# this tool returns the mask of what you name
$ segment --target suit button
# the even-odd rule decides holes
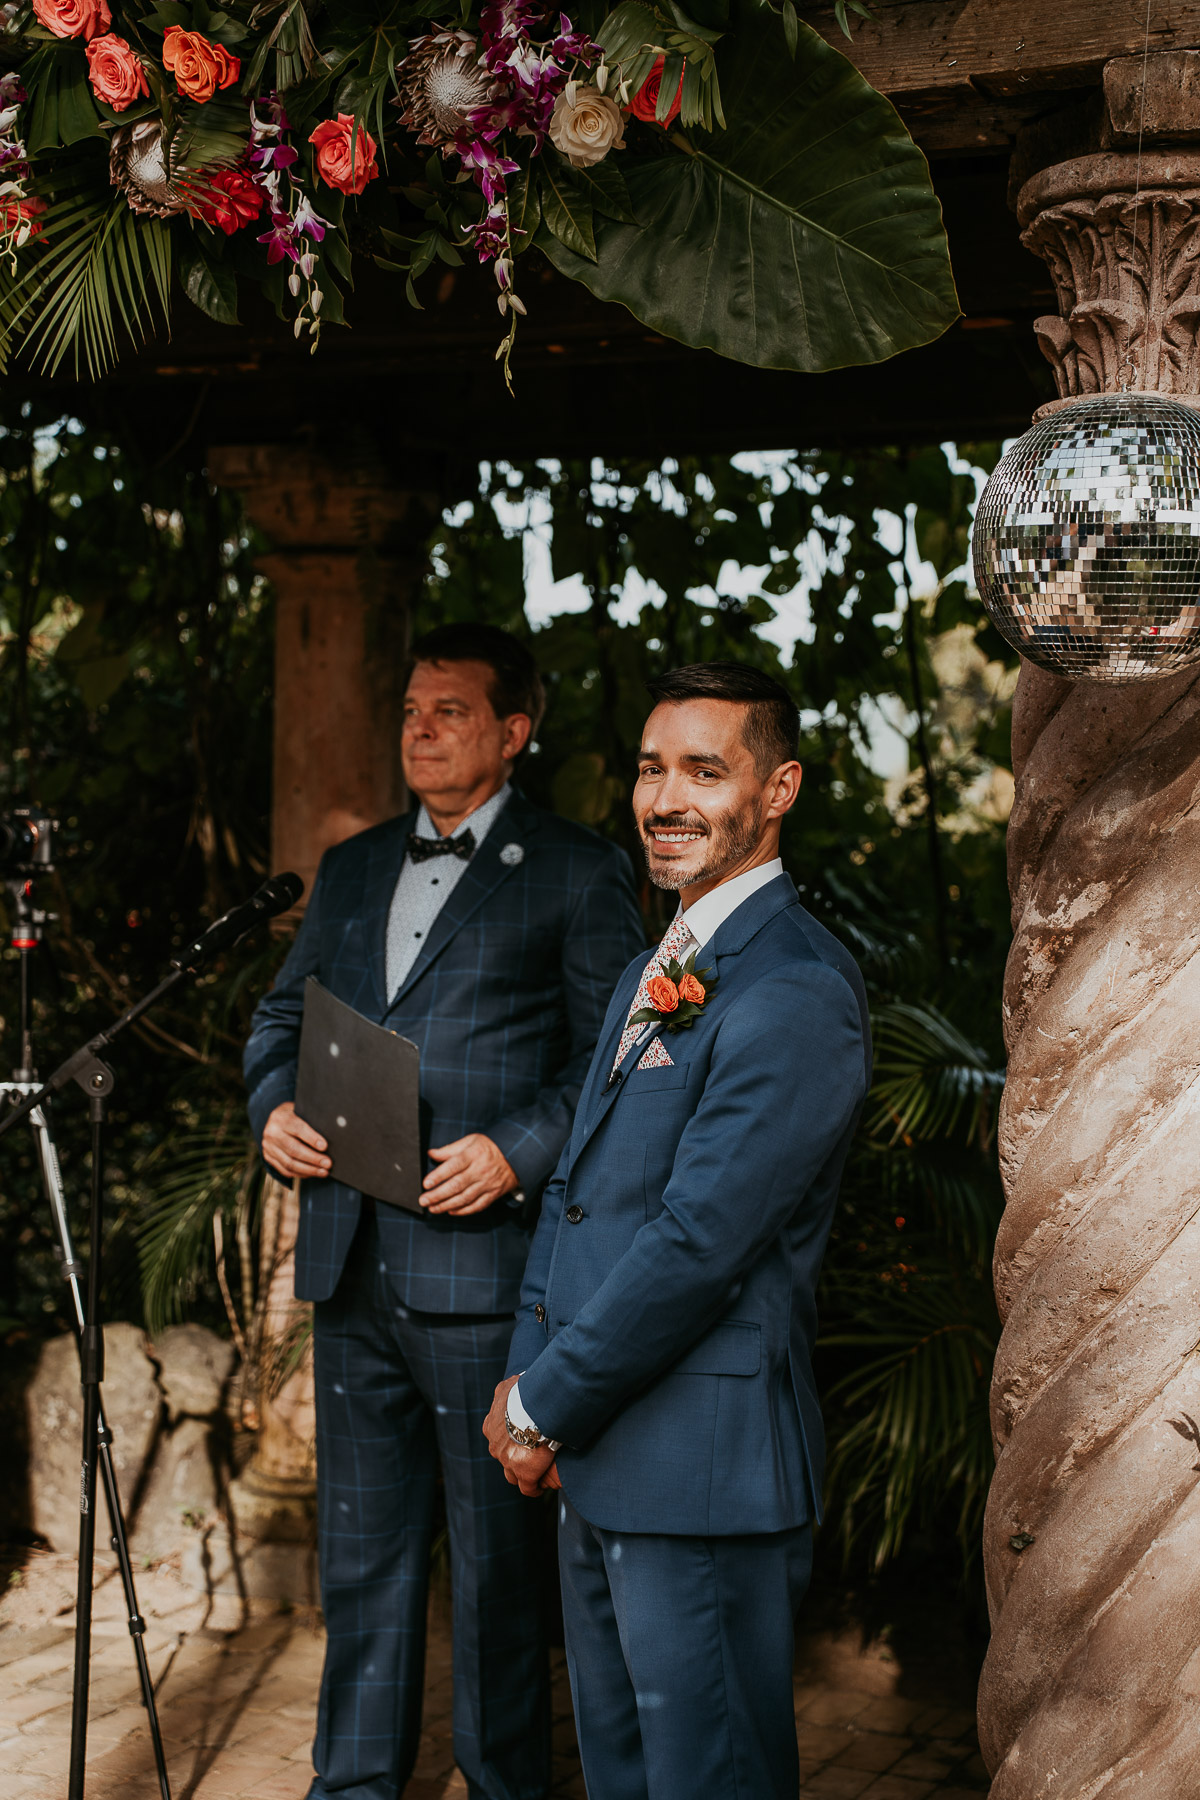
[[[584,1211],[578,1204],[573,1204],[566,1209],[566,1220],[572,1224],[578,1224],[584,1217]]]
[[[534,1308],[535,1317],[538,1321],[544,1323],[546,1316],[546,1311],[543,1304],[539,1303]]]

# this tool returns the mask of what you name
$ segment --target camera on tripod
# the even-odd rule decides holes
[[[0,875],[32,875],[53,870],[54,837],[58,822],[35,806],[14,807],[7,816],[0,816]]]

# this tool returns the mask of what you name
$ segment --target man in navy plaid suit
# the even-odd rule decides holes
[[[478,1424],[504,1371],[539,1192],[559,1159],[615,980],[644,940],[628,857],[593,833],[532,806],[509,780],[542,715],[543,689],[529,651],[495,627],[441,626],[417,644],[404,707],[403,768],[418,809],[340,844],[323,857],[298,936],[271,993],[258,1006],[245,1057],[251,1120],[268,1164],[285,1179],[302,1178],[295,1292],[314,1303],[319,1552],[328,1638],[309,1800],[397,1800],[413,1770],[420,1729],[428,1573],[439,1457],[449,1526],[454,1614],[454,1749],[472,1800],[545,1800],[549,1776],[549,1701],[533,1520],[488,1454]],[[325,1141],[295,1113],[293,1102],[305,980],[313,974],[337,997],[418,1044],[431,1168],[419,1216],[375,1201],[331,1179]]]

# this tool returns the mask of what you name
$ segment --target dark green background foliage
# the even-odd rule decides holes
[[[141,466],[114,444],[67,421],[37,422],[31,416],[0,432],[0,607],[4,806],[34,798],[61,821],[58,871],[36,883],[35,899],[58,915],[36,960],[36,1053],[43,1073],[147,988],[201,916],[217,914],[254,885],[265,867],[270,773],[271,611],[269,593],[252,568],[253,547],[235,498],[212,490],[200,476]],[[254,987],[265,976],[241,959],[233,970],[197,988],[181,990],[112,1056],[118,1080],[111,1108],[110,1316],[138,1316],[141,1306],[133,1230],[141,1200],[154,1182],[143,1166],[158,1146],[186,1147],[198,1129],[211,1133],[225,1119],[242,1134],[237,1058]],[[20,1133],[0,1147],[0,1316],[6,1325],[62,1329],[67,1317],[44,1204],[36,1181],[31,1139]],[[69,1190],[86,1191],[86,1105],[73,1088],[57,1102],[55,1124]],[[0,1001],[4,1072],[17,1060],[15,952],[8,950]]]
[[[521,775],[532,796],[622,841],[643,869],[627,808],[648,674],[684,661],[736,657],[780,675],[803,710],[805,782],[783,849],[806,903],[855,949],[870,985],[877,1035],[877,1078],[850,1166],[823,1284],[822,1376],[831,1424],[830,1531],[860,1567],[958,1538],[969,1562],[990,1466],[985,1394],[996,1330],[987,1267],[1000,1200],[993,1141],[1001,1062],[999,991],[1008,932],[1002,825],[977,807],[980,780],[1006,765],[1011,660],[961,581],[975,481],[935,449],[818,456],[485,467],[433,537],[429,578],[414,608],[414,632],[445,619],[484,618],[533,638],[551,696],[540,745]],[[64,820],[60,871],[43,896],[61,915],[50,932],[57,975],[39,971],[38,1046],[43,1069],[150,984],[188,928],[251,889],[265,864],[269,799],[271,614],[236,498],[212,492],[199,473],[137,465],[125,450],[69,423],[20,420],[0,438],[0,577],[5,805],[32,794]],[[223,1318],[213,1276],[212,1215],[221,1210],[232,1244],[245,1142],[237,1064],[249,1009],[281,951],[271,945],[232,959],[120,1046],[112,1147],[110,1316]],[[64,1327],[65,1314],[28,1144],[6,1142],[2,1157],[0,1312],[10,1337]],[[580,576],[589,603],[533,630],[525,611],[522,521],[542,520],[556,578]],[[914,774],[887,791],[867,752],[879,700],[901,709]],[[813,630],[784,657],[763,633],[778,597],[808,580]],[[70,1093],[57,1106],[69,1189],[81,1197],[86,1176],[82,1098]],[[721,593],[726,563],[766,569],[750,599]],[[15,966],[7,952],[2,1059],[14,1061]],[[950,682],[943,647],[972,643],[979,654]],[[905,571],[932,562],[936,590],[911,597]],[[661,930],[672,902],[646,887],[648,927]],[[631,574],[651,585],[640,611],[621,602]],[[963,453],[987,468],[995,446]]]

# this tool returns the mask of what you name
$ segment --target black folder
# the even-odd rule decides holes
[[[313,976],[306,981],[295,1104],[297,1114],[325,1137],[332,1162],[332,1178],[388,1203],[418,1212],[424,1166],[420,1137],[419,1078],[421,1053],[413,1042],[369,1020],[328,992]]]

